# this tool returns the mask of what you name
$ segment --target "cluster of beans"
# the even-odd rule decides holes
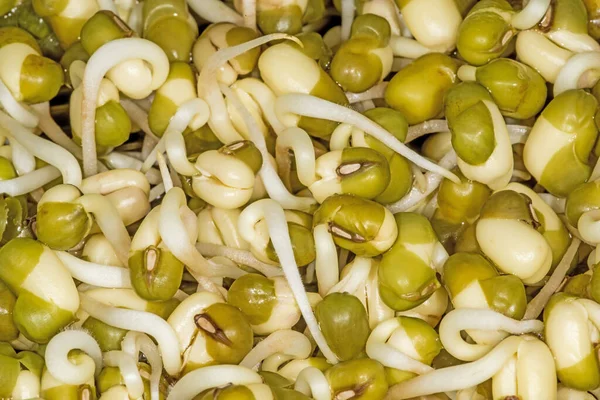
[[[600,0],[0,0],[0,399],[100,400],[591,400],[600,398],[600,79]]]

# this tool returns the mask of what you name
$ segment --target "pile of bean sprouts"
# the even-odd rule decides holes
[[[99,400],[382,400],[587,400],[600,399],[600,151],[600,0],[0,0],[0,399]]]

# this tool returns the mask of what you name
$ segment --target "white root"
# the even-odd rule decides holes
[[[475,386],[489,379],[495,375],[518,350],[520,345],[524,339],[516,336],[510,336],[499,344],[491,351],[483,357],[476,361],[469,363],[451,367],[434,370],[430,372],[397,384],[390,388],[385,398],[387,400],[402,400],[439,393],[455,391]]]
[[[261,153],[263,161],[259,174],[264,184],[269,197],[277,202],[286,209],[297,209],[303,211],[308,211],[317,203],[313,198],[301,197],[292,195],[287,189],[281,180],[270,160],[270,154],[268,151],[265,139],[252,116],[245,106],[241,102],[237,95],[227,86],[221,84],[221,90],[238,110],[242,116],[250,133],[251,139],[257,148]]]
[[[37,127],[39,120],[37,116],[28,109],[26,105],[24,105],[17,101],[1,79],[0,80],[0,104],[9,115],[27,128],[33,128]]]
[[[213,23],[228,22],[240,26],[244,25],[244,18],[231,8],[219,0],[187,0],[188,5],[194,12],[207,21]]]
[[[293,330],[280,330],[272,333],[266,338],[257,344],[244,358],[238,365],[256,370],[262,361],[275,354],[282,353],[293,357],[291,359],[304,359],[310,356],[312,352],[312,346],[309,339],[301,333]]]
[[[524,317],[524,319],[535,319],[540,315],[553,294],[558,290],[571,266],[573,260],[577,253],[581,242],[578,238],[573,237],[570,245],[560,262],[556,267],[549,280],[535,297],[528,303]]]
[[[253,242],[254,226],[252,222],[264,218],[267,224],[269,235],[279,259],[290,288],[312,336],[322,352],[329,362],[334,364],[338,361],[336,356],[330,348],[320,329],[303,285],[294,256],[287,223],[283,209],[280,204],[271,199],[263,199],[251,204],[244,209],[240,215],[238,222],[238,226],[240,233],[247,242]]]
[[[513,319],[490,309],[479,309],[462,308],[453,310],[445,315],[441,321],[439,331],[440,335],[440,339],[446,350],[455,357],[464,361],[475,361],[491,351],[497,343],[481,344],[476,344],[467,343],[461,336],[461,331],[474,329],[490,331],[491,330],[504,332],[515,335],[542,331],[544,326],[543,321],[533,320],[525,320],[521,321]]]
[[[423,169],[439,174],[457,183],[460,182],[459,178],[449,171],[430,161],[409,148],[382,127],[363,115],[346,107],[319,98],[314,96],[303,94],[287,94],[279,97],[276,102],[275,109],[281,120],[285,122],[290,114],[294,114],[316,118],[325,119],[342,123],[348,123],[353,125],[380,141],[388,147]]]
[[[526,30],[532,28],[542,20],[546,14],[550,6],[551,0],[530,0],[521,11],[515,14],[512,18],[511,25],[518,30]]]
[[[102,368],[102,353],[100,347],[95,339],[86,332],[77,330],[67,330],[57,334],[51,339],[46,348],[45,357],[46,366],[53,377],[67,384],[74,385],[80,385],[85,383],[99,374]],[[76,349],[84,351],[87,355],[81,358],[77,364],[72,363],[68,358],[69,351]]]
[[[82,179],[81,170],[76,158],[64,148],[52,142],[39,137],[0,110],[0,126],[4,127],[9,135],[36,157],[54,166],[60,171],[63,178],[63,183],[80,187]]]
[[[219,387],[232,384],[235,385],[243,385],[258,384],[262,383],[262,377],[257,373],[248,368],[235,365],[226,365],[221,365],[209,366],[197,369],[186,374],[173,386],[166,400],[192,400],[199,394],[211,388]]]
[[[95,132],[95,119],[97,99],[101,81],[112,68],[126,61],[139,59],[148,62],[152,67],[152,77],[150,89],[154,90],[161,86],[167,78],[169,70],[169,61],[163,50],[153,42],[138,38],[125,38],[114,40],[103,45],[91,56],[86,66],[83,79],[82,124],[82,134],[81,132],[84,167],[84,172],[86,176],[97,174],[97,162]]]
[[[347,41],[350,37],[352,25],[354,20],[355,8],[355,0],[341,0],[341,38],[342,42]]]
[[[130,275],[129,269],[115,266],[109,266],[90,262],[83,260],[64,251],[54,251],[63,264],[74,278],[84,283],[98,287],[113,288],[131,288]]]
[[[81,309],[86,312],[91,316],[107,324],[118,328],[137,331],[145,333],[153,337],[158,344],[162,357],[165,369],[169,375],[174,376],[180,372],[182,362],[180,354],[177,335],[170,325],[162,318],[154,314],[147,312],[114,307],[106,305],[98,301],[83,293],[80,293],[81,305]]]
[[[229,116],[226,105],[217,80],[217,71],[228,61],[254,48],[262,45],[274,40],[291,40],[297,43],[301,44],[298,38],[284,34],[275,33],[251,40],[236,46],[221,49],[209,57],[201,71],[198,80],[198,91],[199,97],[205,100],[208,104],[210,108],[210,114],[209,125],[220,141],[225,144],[244,139],[235,128]]]
[[[570,89],[585,88],[593,87],[598,80],[598,73],[600,70],[600,52],[593,51],[580,53],[573,55],[560,70],[555,82],[553,91],[554,97]]]

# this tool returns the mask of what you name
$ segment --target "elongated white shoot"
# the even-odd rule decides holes
[[[310,341],[306,336],[299,332],[291,330],[280,330],[270,334],[267,338],[257,344],[244,358],[239,365],[256,370],[262,361],[271,356],[278,353],[282,353],[291,356],[291,359],[304,359],[310,356],[312,349]]]
[[[56,334],[49,342],[46,349],[45,356],[46,366],[53,377],[67,384],[74,385],[80,385],[85,383],[101,372],[102,366],[102,353],[100,347],[94,338],[86,332],[77,330],[68,330]],[[78,349],[88,354],[79,360],[77,364],[72,363],[68,358],[69,351]]]
[[[81,309],[86,312],[91,316],[107,324],[121,329],[137,331],[145,333],[153,337],[156,341],[160,350],[166,372],[172,376],[177,375],[180,371],[182,364],[179,348],[177,335],[172,328],[165,320],[158,316],[149,312],[113,307],[104,304],[83,293],[80,293],[81,305]]]
[[[250,138],[262,155],[263,163],[259,172],[259,176],[261,177],[270,198],[277,201],[283,207],[287,209],[297,209],[303,211],[308,211],[317,203],[313,198],[301,197],[292,195],[287,189],[281,180],[270,160],[270,154],[267,148],[265,139],[258,126],[250,113],[237,96],[229,87],[221,84],[221,90],[238,110],[247,125],[250,134]]]
[[[334,364],[338,362],[337,357],[329,347],[320,329],[304,288],[294,255],[287,223],[282,205],[271,199],[264,199],[255,202],[245,208],[239,217],[238,226],[240,233],[247,242],[253,242],[254,228],[253,222],[264,218],[267,224],[270,237],[295,300],[314,339],[321,351],[330,363]]]
[[[63,251],[54,251],[63,264],[69,271],[74,278],[84,283],[98,287],[113,288],[131,288],[130,274],[129,269],[121,267],[102,265],[86,261]]]
[[[101,81],[109,70],[125,61],[140,59],[147,62],[152,66],[152,80],[149,89],[154,90],[161,86],[167,78],[169,70],[169,61],[163,50],[156,44],[148,40],[137,38],[124,38],[110,41],[99,48],[90,58],[86,66],[83,79],[82,124],[82,145],[85,176],[97,174],[97,162],[95,135],[95,119],[97,99]]]
[[[461,308],[453,310],[444,316],[440,324],[439,331],[441,341],[447,351],[455,357],[464,361],[473,361],[479,359],[493,349],[496,343],[482,344],[476,344],[467,343],[461,336],[461,331],[471,329],[500,331],[515,335],[542,331],[544,327],[543,321],[533,320],[525,320],[521,321],[513,319],[490,309],[479,309]]]
[[[397,384],[390,388],[385,398],[387,400],[402,400],[439,393],[454,391],[463,389],[478,385],[494,376],[518,350],[521,343],[525,339],[515,336],[510,336],[499,344],[485,356],[476,361],[469,363],[451,367],[438,369]]]
[[[63,178],[63,183],[80,187],[82,179],[81,169],[76,159],[72,154],[62,147],[52,142],[42,138],[34,134],[15,120],[2,111],[0,111],[0,125],[4,127],[10,135],[32,154],[36,157],[55,167],[60,171]]]
[[[513,15],[511,23],[513,27],[519,30],[526,30],[532,28],[542,20],[546,14],[550,6],[551,0],[529,0],[521,11]]]
[[[280,119],[285,123],[289,115],[293,114],[351,124],[377,139],[387,146],[423,169],[436,173],[451,180],[456,183],[461,182],[458,177],[446,169],[430,161],[409,148],[390,133],[380,126],[365,116],[351,109],[319,98],[314,96],[303,94],[288,94],[279,97],[276,102],[275,107],[277,113]]]

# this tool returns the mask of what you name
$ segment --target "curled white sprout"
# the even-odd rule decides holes
[[[142,397],[144,393],[144,385],[137,363],[137,359],[132,355],[119,351],[108,351],[103,355],[104,362],[107,366],[119,368],[120,374],[123,379],[128,392],[131,397],[136,399]]]
[[[57,334],[51,339],[47,345],[45,353],[45,360],[46,366],[53,377],[67,384],[74,385],[80,385],[85,383],[101,372],[102,366],[102,352],[96,340],[86,332],[78,330],[67,330]],[[77,364],[72,363],[68,358],[69,351],[76,349],[84,351],[87,355],[78,360]]]
[[[227,111],[227,107],[217,81],[217,71],[228,61],[254,48],[262,45],[274,40],[291,40],[301,45],[301,42],[295,37],[284,34],[275,33],[263,36],[238,45],[221,49],[210,56],[201,70],[198,80],[198,91],[199,97],[204,99],[208,104],[210,108],[210,114],[209,125],[217,137],[222,143],[226,144],[243,139],[239,132],[235,129]]]
[[[24,105],[17,101],[1,79],[0,80],[0,104],[9,115],[27,128],[33,128],[37,127],[39,120],[37,116],[33,113]]]
[[[75,157],[64,148],[50,141],[44,139],[34,134],[29,130],[0,110],[0,126],[4,127],[9,135],[32,154],[36,157],[55,167],[60,171],[63,178],[63,183],[73,185],[79,187],[82,180],[81,169]]]
[[[97,99],[101,81],[110,69],[126,61],[140,59],[149,63],[152,67],[152,77],[150,85],[150,89],[154,90],[161,86],[166,79],[169,71],[169,61],[163,50],[153,42],[138,38],[124,38],[110,41],[99,48],[90,58],[86,66],[83,79],[82,124],[82,130],[81,135],[85,176],[95,175],[97,171],[96,160],[97,162],[95,135],[95,119]]]
[[[294,389],[316,400],[331,400],[331,390],[328,382],[322,371],[314,367],[306,367],[301,371],[296,380]]]
[[[570,245],[549,279],[537,295],[528,303],[525,314],[523,319],[535,319],[540,315],[553,294],[558,290],[571,266],[572,262],[578,251],[581,242],[578,238],[573,237]]]
[[[466,342],[461,336],[461,331],[470,329],[502,331],[513,335],[537,332],[542,332],[544,325],[542,321],[534,320],[525,320],[521,321],[513,319],[490,309],[482,309],[460,308],[452,311],[445,315],[441,321],[439,329],[440,339],[445,348],[450,354],[459,359],[465,361],[475,361],[491,351],[497,343],[473,344]]]
[[[328,294],[337,292],[338,293],[343,293],[345,292],[353,294],[359,291],[362,286],[363,288],[368,279],[372,265],[372,259],[363,257],[356,257],[348,267],[349,270],[346,276],[329,289]],[[364,300],[358,296],[360,300]]]
[[[258,343],[244,358],[239,365],[248,368],[257,370],[261,362],[271,356],[280,353],[284,354],[292,357],[289,359],[304,359],[310,356],[312,352],[312,346],[309,339],[301,333],[296,331],[285,329],[287,330],[279,330],[272,333],[266,338]]]
[[[292,195],[287,189],[281,180],[270,160],[270,154],[267,148],[266,142],[264,137],[252,116],[234,92],[227,86],[221,84],[221,90],[237,109],[246,124],[250,134],[250,138],[262,155],[262,165],[259,173],[269,197],[279,203],[283,207],[287,209],[297,209],[303,211],[309,211],[316,202],[313,198],[301,197]]]
[[[100,10],[104,10],[114,12],[112,13],[118,14],[117,8],[114,2],[114,0],[97,0],[98,5],[100,8]]]
[[[254,229],[255,223],[264,218],[267,224],[269,235],[280,262],[293,295],[310,332],[321,351],[330,363],[337,363],[337,358],[327,343],[320,329],[302,282],[294,256],[288,227],[283,208],[279,203],[271,199],[263,199],[255,202],[245,208],[239,217],[238,226],[241,235],[247,242],[252,242],[255,234]]]
[[[227,385],[239,385],[262,384],[262,378],[258,373],[248,368],[236,365],[217,365],[213,366],[209,366],[197,369],[186,374],[173,386],[166,400],[192,400],[199,394],[211,388],[219,387]]]
[[[201,287],[208,291],[216,293],[220,293],[215,283],[208,278],[211,276],[219,276],[219,267],[208,262],[194,246],[197,238],[197,216],[186,206],[186,198],[185,194],[181,188],[174,187],[167,192],[161,204],[161,207],[158,226],[160,235],[167,248],[172,252],[174,256],[185,264],[189,271],[198,282]],[[188,230],[186,223],[194,229]]]
[[[188,5],[194,12],[207,21],[214,23],[227,22],[240,26],[244,25],[244,18],[234,10],[219,0],[187,0]]]
[[[470,363],[435,370],[400,383],[390,388],[385,398],[387,400],[403,400],[438,393],[455,391],[475,386],[493,377],[513,356],[518,350],[518,349],[524,338],[516,336],[510,336],[497,345],[493,350],[478,360]]]
[[[366,344],[366,352],[369,358],[379,361],[384,366],[414,373],[421,375],[433,371],[432,367],[412,358],[389,344],[387,342],[393,334],[400,326],[400,322],[398,318],[392,318],[378,324],[371,333]]]
[[[83,293],[80,293],[81,305],[81,309],[93,317],[107,324],[121,329],[137,331],[145,333],[153,337],[158,344],[164,364],[164,368],[169,375],[174,376],[179,373],[182,365],[177,335],[171,326],[165,320],[158,316],[149,312],[113,307],[104,304]]]
[[[385,145],[415,164],[424,169],[438,174],[451,180],[456,183],[460,182],[459,178],[449,171],[430,161],[409,148],[382,127],[363,115],[346,107],[319,98],[314,96],[303,94],[288,94],[279,97],[276,102],[275,107],[277,113],[280,119],[285,123],[289,115],[293,114],[351,124],[380,141]]]
[[[122,351],[133,356],[136,360],[140,352],[146,357],[151,368],[150,384],[151,400],[159,400],[160,396],[159,388],[161,375],[162,375],[162,360],[157,346],[146,334],[135,331],[129,331],[125,336],[121,344]]]
[[[298,179],[304,186],[310,186],[319,179],[316,173],[316,159],[314,147],[309,135],[302,129],[295,127],[290,127],[281,132],[277,138],[276,145],[276,157],[279,164],[280,159],[287,159],[290,150],[292,151],[296,162]]]
[[[130,274],[129,269],[116,266],[109,266],[95,263],[83,260],[64,251],[54,251],[73,278],[85,283],[98,287],[113,288],[131,288]]]
[[[554,97],[570,89],[585,88],[590,88],[594,86],[598,80],[600,73],[600,52],[596,51],[590,51],[576,54],[572,56],[560,70],[556,79],[553,90]]]
[[[10,196],[18,196],[26,194],[38,189],[56,179],[60,177],[61,175],[60,171],[56,168],[54,166],[48,165],[24,175],[12,179],[0,181],[0,193],[9,195]]]
[[[204,126],[208,120],[210,113],[207,103],[201,99],[197,98],[188,101],[179,106],[176,112],[171,119],[163,136],[150,153],[140,169],[144,172],[148,171],[156,161],[156,154],[164,152],[166,150],[170,161],[177,172],[186,176],[191,176],[195,175],[199,172],[193,164],[187,160],[187,156],[184,139],[182,133],[190,124],[194,120],[199,120],[198,126]]]
[[[532,28],[542,20],[546,14],[550,6],[551,0],[529,0],[521,11],[513,15],[511,22],[511,25],[518,30],[524,30]]]

